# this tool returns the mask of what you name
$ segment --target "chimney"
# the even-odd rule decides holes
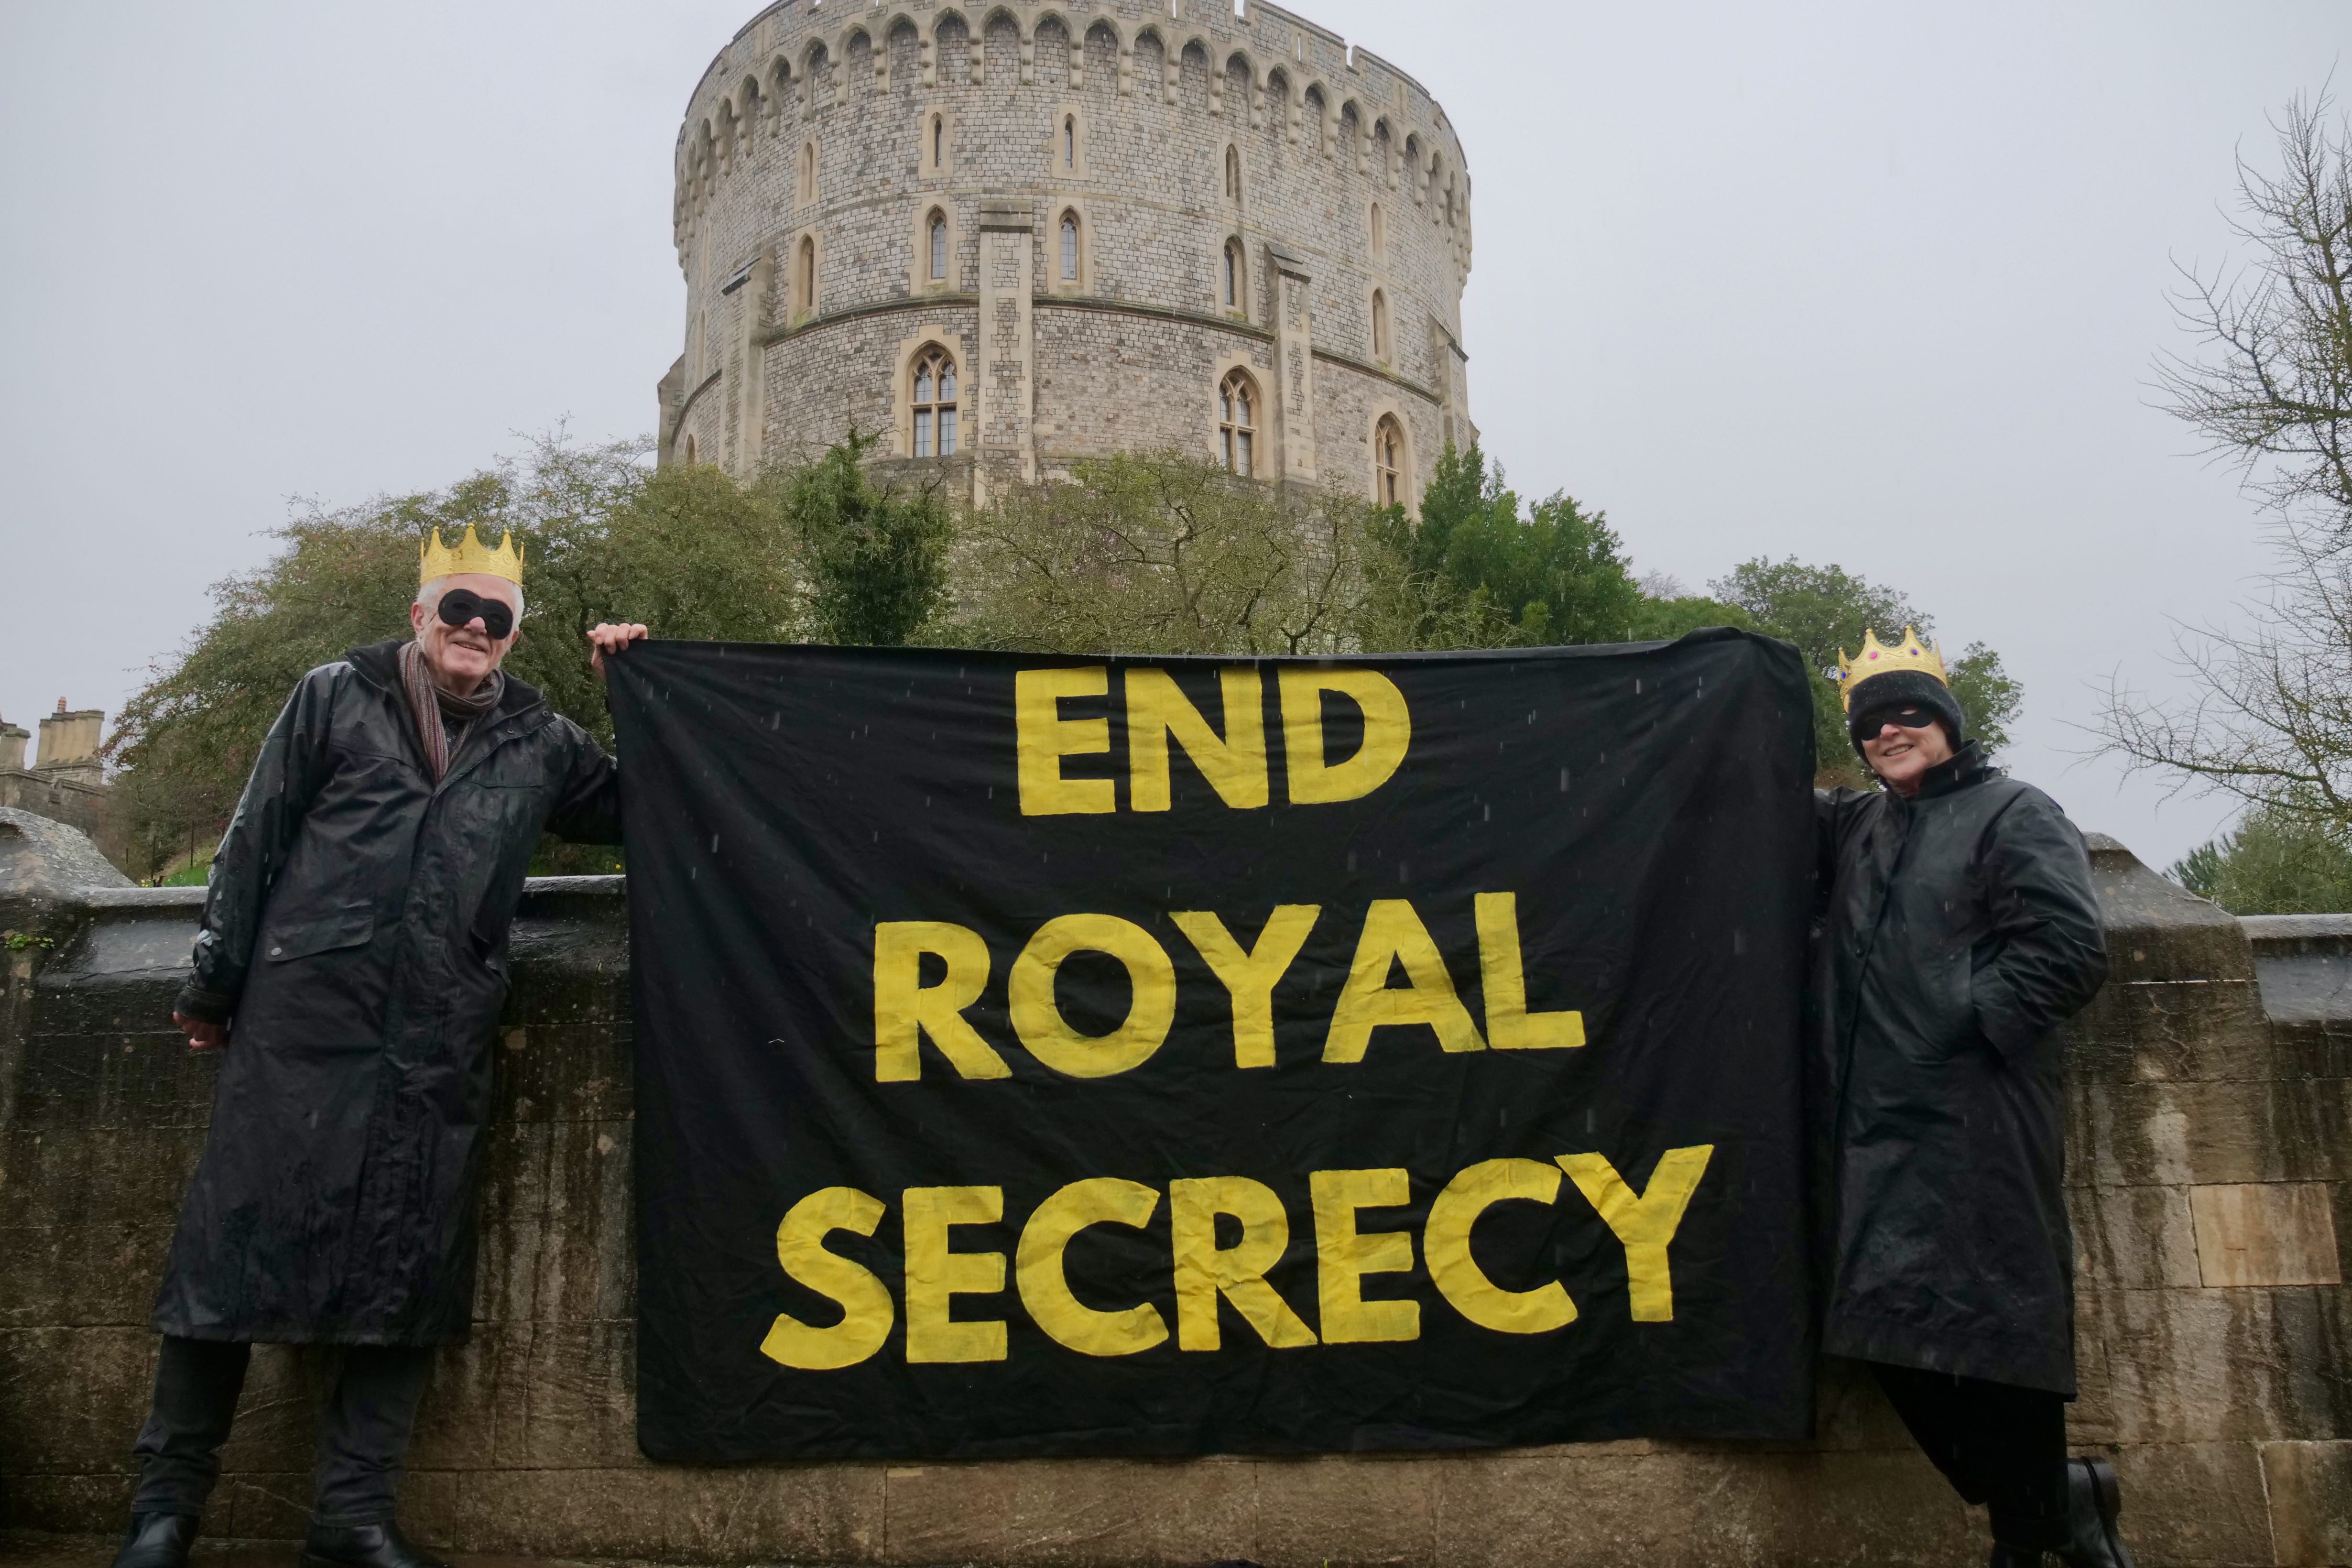
[[[23,769],[26,764],[26,745],[31,737],[29,732],[21,727],[0,720],[0,772]]]
[[[102,769],[97,754],[101,737],[103,710],[68,711],[61,697],[56,713],[41,719],[38,752],[34,766],[43,770],[70,770],[89,774],[89,783],[99,783]]]

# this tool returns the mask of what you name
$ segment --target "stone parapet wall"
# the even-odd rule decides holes
[[[475,1332],[443,1353],[413,1454],[404,1514],[416,1535],[459,1552],[688,1561],[1172,1565],[1236,1558],[1287,1565],[1954,1564],[1981,1562],[1983,1532],[1915,1451],[1860,1368],[1825,1365],[1819,1436],[1808,1444],[1622,1443],[1439,1455],[682,1468],[647,1464],[634,1446],[630,1035],[625,910],[618,878],[533,883],[518,922],[484,1206]],[[2094,849],[2114,945],[2115,978],[2074,1030],[2069,1170],[2081,1264],[2079,1447],[2112,1453],[2126,1484],[2126,1525],[2147,1567],[2352,1563],[2352,1293],[2342,1289],[2337,1242],[2352,1215],[2352,1009],[2345,997],[2352,921],[2240,922],[2161,880],[2109,841]],[[0,1010],[0,1527],[78,1532],[118,1529],[153,1358],[146,1310],[208,1115],[214,1062],[188,1054],[165,1015],[184,971],[200,890],[58,888],[12,867],[0,845],[0,923],[33,940],[7,952]],[[308,1500],[311,1408],[330,1352],[259,1352],[209,1530],[217,1535],[280,1540],[299,1533]]]

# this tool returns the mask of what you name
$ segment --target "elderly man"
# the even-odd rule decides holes
[[[267,738],[214,865],[193,965],[173,1016],[196,1049],[226,1049],[209,1134],[174,1237],[152,1321],[163,1337],[152,1411],[134,1447],[143,1464],[117,1568],[179,1568],[215,1478],[254,1342],[343,1346],[320,1426],[315,1497],[304,1568],[430,1568],[434,1561],[404,1542],[393,1518],[403,1457],[435,1347],[468,1325],[476,1248],[475,1188],[492,1082],[490,1037],[507,990],[506,936],[541,830],[592,843],[619,840],[616,764],[530,686],[501,673],[524,609],[520,551],[483,546],[470,527],[454,550],[436,533],[424,546],[410,639],[361,647],[302,678]],[[589,633],[596,671],[647,628],[605,625]]]
[[[2057,1026],[2088,1002],[2106,975],[2103,929],[2082,837],[2052,799],[1990,767],[1966,731],[1939,658],[1908,631],[1893,647],[1866,634],[1861,656],[1840,666],[1852,740],[1883,788],[1820,796],[1824,910],[1818,995],[1834,1095],[1834,1222],[1824,1350],[1867,1362],[1921,1447],[1969,1502],[1990,1505],[1994,1568],[2033,1568],[2053,1552],[2076,1568],[2130,1568],[2116,1524],[2120,1493],[2106,1460],[2066,1458],[2064,1405],[2074,1396],[2073,1248],[2063,1197],[2063,1043]]]

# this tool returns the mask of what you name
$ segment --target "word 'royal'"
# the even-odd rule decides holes
[[[1409,1173],[1390,1168],[1318,1171],[1309,1176],[1317,1258],[1318,1335],[1265,1278],[1288,1247],[1289,1219],[1278,1194],[1262,1183],[1238,1175],[1172,1180],[1168,1188],[1176,1342],[1182,1352],[1222,1349],[1221,1298],[1268,1346],[1281,1351],[1328,1343],[1415,1341],[1421,1335],[1421,1301],[1362,1298],[1363,1276],[1413,1268],[1412,1233],[1360,1229],[1358,1210],[1410,1205]],[[1488,1208],[1507,1200],[1553,1205],[1565,1172],[1624,1248],[1631,1318],[1637,1322],[1672,1321],[1674,1308],[1668,1249],[1711,1156],[1713,1144],[1667,1150],[1638,1194],[1603,1154],[1487,1160],[1463,1170],[1432,1200],[1421,1240],[1431,1279],[1446,1303],[1472,1324],[1496,1332],[1540,1335],[1575,1321],[1578,1309],[1558,1279],[1524,1291],[1498,1287],[1472,1256],[1471,1231]],[[1066,1349],[1093,1357],[1126,1356],[1152,1349],[1170,1338],[1166,1317],[1150,1301],[1111,1311],[1087,1305],[1070,1289],[1064,1258],[1074,1238],[1096,1225],[1145,1228],[1161,1200],[1155,1186],[1101,1176],[1070,1183],[1043,1201],[1023,1225],[1012,1268],[1022,1306],[1042,1331]],[[819,1328],[779,1313],[761,1347],[767,1357],[794,1370],[835,1370],[861,1363],[883,1349],[896,1322],[898,1300],[875,1272],[824,1245],[836,1230],[871,1237],[888,1211],[882,1199],[839,1185],[812,1193],[793,1206],[777,1230],[778,1259],[788,1277],[841,1307],[840,1321]],[[1002,1186],[909,1187],[901,1194],[907,1363],[985,1363],[1007,1359],[1006,1321],[954,1318],[952,1297],[1002,1294],[1007,1282],[1004,1253],[952,1250],[950,1229],[1004,1220]],[[1220,1215],[1238,1221],[1240,1237],[1230,1248],[1217,1245]]]
[[[1359,1063],[1378,1026],[1428,1025],[1445,1052],[1574,1047],[1586,1043],[1580,1011],[1528,1012],[1515,893],[1478,893],[1474,900],[1486,1023],[1483,1034],[1455,989],[1448,967],[1423,920],[1405,899],[1371,901],[1326,1034],[1321,1058],[1327,1063]],[[1165,1043],[1178,1008],[1176,969],[1167,951],[1150,930],[1116,915],[1072,914],[1047,921],[1014,958],[1008,978],[1009,1019],[1023,1046],[1053,1070],[1076,1078],[1105,1078],[1140,1067]],[[1012,1067],[963,1015],[981,999],[992,975],[992,956],[980,932],[948,921],[895,921],[874,928],[876,1081],[916,1081],[921,1074],[920,1041],[927,1037],[964,1079],[1012,1077]],[[1245,1068],[1276,1066],[1272,995],[1321,917],[1320,905],[1276,906],[1252,946],[1244,947],[1214,912],[1183,911],[1170,916],[1230,994],[1235,1066]],[[1055,979],[1064,962],[1085,951],[1108,954],[1126,968],[1131,997],[1128,1017],[1106,1036],[1084,1036],[1070,1026],[1055,1000]],[[926,954],[941,961],[945,971],[934,985],[920,982]],[[1401,965],[1407,984],[1392,988],[1387,979]]]

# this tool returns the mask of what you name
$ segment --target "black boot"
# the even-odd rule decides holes
[[[313,1522],[309,1529],[302,1553],[301,1568],[449,1568],[446,1563],[406,1542],[393,1521],[352,1527],[332,1527]]]
[[[194,1515],[161,1512],[134,1513],[131,1527],[113,1562],[113,1568],[185,1568],[200,1520]]]
[[[2105,1458],[2075,1458],[2068,1460],[2069,1510],[2067,1521],[2070,1542],[2057,1552],[2069,1568],[2137,1568],[2136,1562],[2122,1539],[2116,1522],[2120,1509],[2120,1487],[2111,1464]]]

